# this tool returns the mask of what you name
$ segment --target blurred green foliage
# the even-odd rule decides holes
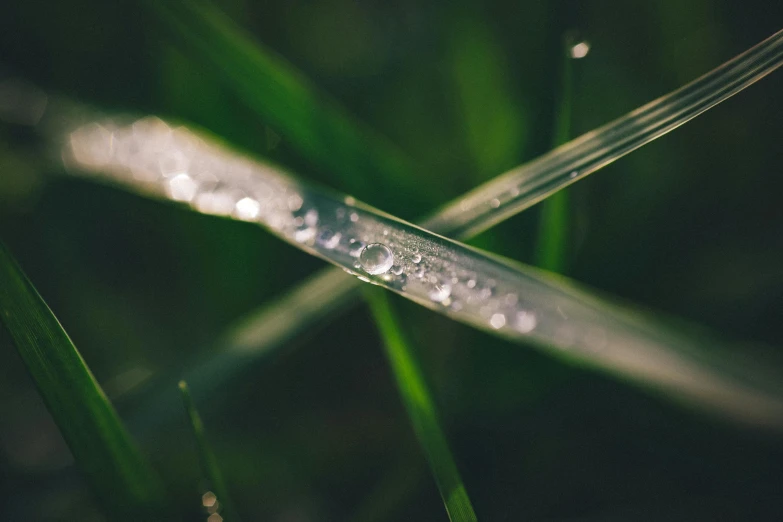
[[[590,54],[579,64],[579,87],[574,93],[572,135],[586,132],[694,78],[778,30],[783,6],[759,0],[630,3],[558,1],[417,3],[340,0],[261,3],[221,1],[220,8],[254,38],[284,57],[362,122],[397,145],[420,169],[400,181],[400,190],[355,194],[369,203],[405,218],[418,217],[492,176],[550,148],[563,34],[575,28],[593,44]],[[404,302],[399,312],[415,346],[461,474],[480,520],[583,520],[775,520],[779,513],[783,443],[779,436],[725,424],[529,350],[497,340]],[[185,366],[235,318],[270,299],[322,265],[251,225],[202,216],[83,181],[59,177],[29,135],[0,125],[0,234],[65,327],[123,417],[132,418],[152,382]],[[650,307],[698,321],[732,338],[783,346],[783,233],[781,124],[783,77],[780,71],[712,111],[572,187],[569,271],[579,281]],[[237,376],[230,385],[205,395],[193,389],[237,507],[246,520],[340,520],[359,515],[388,520],[446,520],[441,502],[421,458],[369,313],[357,310]],[[335,177],[286,142],[283,132],[255,115],[221,70],[197,57],[133,2],[12,2],[0,5],[0,64],[46,88],[114,112],[154,113],[200,125],[241,148],[283,164],[301,176],[343,189]],[[8,493],[3,512],[12,520],[95,520],[100,515],[5,332],[0,332],[0,488]],[[184,414],[155,429],[131,426],[166,483],[174,503],[195,520],[205,518],[197,485],[201,472]],[[515,259],[534,260],[539,211],[535,208],[502,224],[476,242]]]

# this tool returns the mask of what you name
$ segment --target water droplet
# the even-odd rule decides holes
[[[350,243],[349,250],[349,254],[353,257],[358,257],[362,251],[365,245],[365,243],[361,241],[357,241],[356,239],[351,239],[349,243]]]
[[[436,284],[429,293],[430,299],[435,302],[442,302],[450,296],[451,292],[451,286],[447,284]]]
[[[357,213],[356,212],[352,212],[349,217],[351,222],[357,222],[359,219],[359,217]]]
[[[355,198],[351,196],[346,196],[344,199],[345,204],[349,206],[354,206],[356,202]]]
[[[403,269],[401,265],[393,265],[390,270],[394,275],[400,275],[403,271]]]
[[[359,256],[359,260],[363,269],[368,273],[374,275],[381,274],[386,272],[393,266],[394,257],[390,249],[385,245],[378,243],[372,243],[363,248]]]
[[[585,57],[589,53],[590,47],[590,43],[586,41],[582,41],[577,43],[570,48],[570,54],[571,58],[576,59],[580,59]]]
[[[535,315],[531,312],[526,311],[522,311],[517,313],[516,318],[516,327],[520,332],[525,333],[532,331],[536,327],[537,321]]]
[[[235,206],[235,213],[238,218],[244,220],[252,220],[259,216],[260,209],[260,205],[258,201],[249,197],[245,197],[238,201]]]
[[[316,226],[318,219],[318,212],[314,209],[309,209],[305,214],[304,219],[304,223],[309,226],[312,227]]]
[[[471,279],[467,281],[466,285],[467,287],[472,289],[473,288],[476,286],[476,281],[475,279]]]
[[[296,211],[300,209],[303,203],[303,200],[301,196],[297,194],[291,194],[287,199],[287,203],[288,209],[292,211]]]
[[[414,263],[418,263],[422,260],[422,256],[419,254],[414,254],[412,257],[412,262]]]
[[[577,177],[578,173],[577,171],[572,171],[569,175],[570,178],[572,179]]]
[[[493,328],[498,329],[502,328],[506,323],[506,318],[504,314],[500,313],[496,313],[492,315],[490,320],[490,324]]]
[[[315,236],[315,227],[306,227],[298,230],[294,233],[294,238],[296,242],[301,243],[306,243],[312,240]]]
[[[323,229],[316,239],[317,243],[326,249],[334,249],[338,245],[341,238],[341,233],[336,233],[329,229]]]
[[[171,198],[175,200],[188,202],[192,200],[198,189],[198,183],[185,173],[174,176],[168,183],[168,190]]]
[[[497,208],[500,206],[500,202],[499,199],[495,198],[493,198],[490,202],[491,207],[493,208]]]

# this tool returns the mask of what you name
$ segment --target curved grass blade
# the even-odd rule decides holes
[[[404,404],[420,444],[424,451],[449,516],[451,522],[475,522],[477,519],[445,437],[439,423],[434,403],[410,346],[397,319],[387,295],[376,290],[364,292],[383,340],[387,357],[389,361]]]
[[[362,194],[384,194],[383,189],[400,190],[400,184],[415,179],[413,163],[389,142],[354,119],[329,96],[315,88],[304,75],[283,59],[259,43],[213,4],[202,0],[188,1],[175,0],[166,2],[151,1],[147,3],[170,34],[178,36],[199,58],[199,62],[211,64],[250,107],[254,110],[294,148],[319,168],[325,168],[338,177],[343,184]]]
[[[0,242],[0,319],[10,333],[17,349],[87,481],[113,520],[153,520],[166,519],[165,496],[160,480],[125,429],[116,412],[79,353],[55,317],[13,259],[4,245]]]
[[[690,400],[736,418],[783,427],[783,379],[758,383],[763,371],[750,371],[735,364],[735,355],[719,357],[704,351],[706,343],[664,328],[654,321],[596,298],[569,283],[533,269],[492,256],[434,234],[338,194],[296,181],[275,167],[250,160],[199,138],[184,128],[172,129],[158,119],[143,119],[129,126],[89,124],[72,132],[68,154],[76,166],[135,191],[184,203],[199,212],[228,216],[261,224],[274,234],[302,250],[333,263],[362,280],[382,286],[447,316],[507,338],[532,342],[564,356]]]
[[[224,478],[216,457],[206,438],[203,422],[196,408],[186,382],[183,380],[178,383],[178,388],[189,419],[195,440],[197,444],[202,465],[216,498],[216,502],[219,507],[215,512],[219,513],[223,519],[232,522],[240,520],[230,498]]]
[[[564,273],[567,263],[567,253],[569,234],[569,215],[570,199],[568,190],[560,190],[542,202],[538,235],[538,243],[536,251],[536,265],[544,269],[558,273]],[[571,132],[571,127],[574,81],[573,60],[572,51],[574,43],[568,35],[564,40],[564,46],[561,58],[562,62],[559,97],[555,115],[552,144],[554,148],[567,142]]]

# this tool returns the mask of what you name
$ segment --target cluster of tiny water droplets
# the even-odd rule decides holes
[[[527,334],[539,326],[540,306],[534,313],[513,282],[516,276],[504,267],[453,243],[429,234],[357,203],[353,198],[338,196],[300,184],[274,167],[252,160],[209,142],[183,127],[172,128],[157,118],[146,118],[124,126],[109,123],[85,125],[70,133],[69,158],[80,169],[102,174],[132,188],[184,203],[203,213],[222,215],[259,223],[285,239],[340,266],[362,280],[387,287],[419,302],[489,328]]]

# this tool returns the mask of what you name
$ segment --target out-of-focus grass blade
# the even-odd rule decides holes
[[[116,412],[79,353],[58,321],[8,252],[4,245],[0,242],[0,319],[11,335],[16,347],[85,477],[113,520],[152,520],[165,519],[164,504],[165,494],[158,477],[123,426]]]
[[[419,441],[423,448],[450,518],[453,522],[477,520],[455,462],[439,424],[434,404],[421,372],[386,294],[376,289],[370,289],[366,295],[383,340],[388,358],[403,401]]]
[[[178,386],[185,408],[187,412],[200,455],[203,467],[219,506],[217,512],[228,522],[239,521],[237,513],[228,493],[228,489],[214,453],[206,438],[202,420],[196,408],[186,382],[180,380]]]
[[[389,142],[351,117],[329,96],[315,88],[304,75],[283,59],[257,42],[219,9],[209,2],[172,0],[167,2],[147,2],[168,30],[181,38],[200,60],[217,68],[242,99],[254,110],[294,148],[319,168],[325,168],[339,177],[344,186],[363,194],[384,194],[383,188],[400,190],[400,183],[416,180],[412,163]],[[421,191],[411,191],[412,196]]]
[[[539,226],[538,245],[536,252],[536,264],[540,267],[558,273],[564,273],[567,263],[569,235],[569,215],[570,199],[568,189],[563,189],[546,199],[542,204]],[[562,65],[560,83],[560,91],[554,120],[552,147],[555,148],[567,142],[571,131],[572,108],[573,98],[573,70],[571,48],[573,44],[570,37],[566,37],[562,54]]]

